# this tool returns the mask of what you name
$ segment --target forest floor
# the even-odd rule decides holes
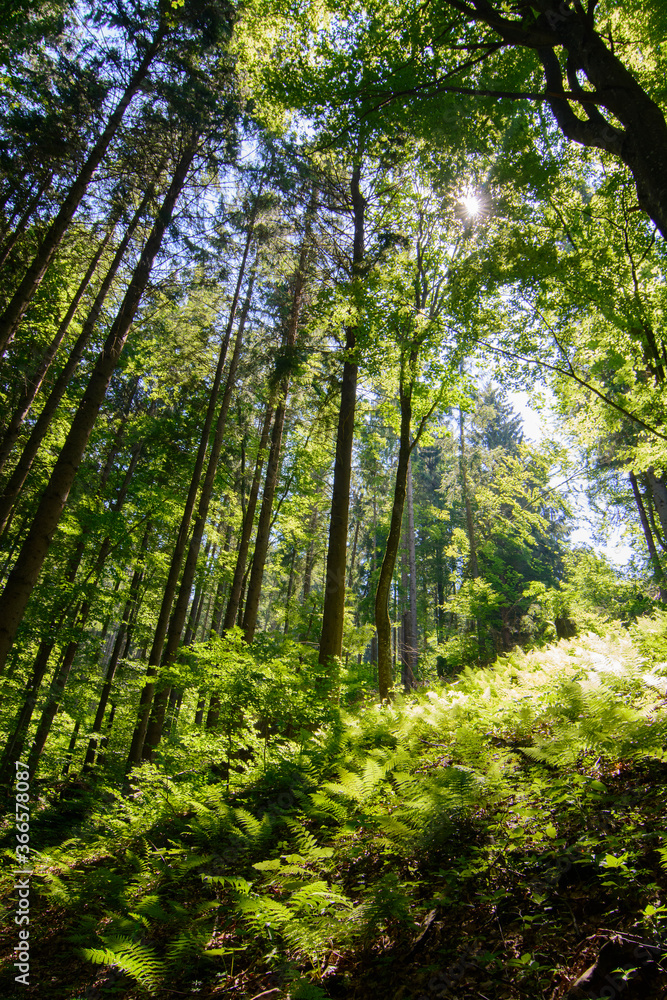
[[[145,767],[125,794],[99,780],[74,779],[40,791],[33,813],[34,872],[30,897],[30,985],[14,984],[13,952],[17,937],[11,826],[1,832],[8,872],[2,879],[1,996],[86,1000],[127,997],[301,1000],[436,1000],[510,1000],[588,997],[667,998],[667,673],[664,622],[646,619],[631,630],[583,636],[527,654],[513,653],[485,669],[467,669],[453,681],[379,707],[368,700],[341,714],[337,722],[298,741],[271,740],[269,753],[226,782],[207,773],[173,779],[158,767]]]

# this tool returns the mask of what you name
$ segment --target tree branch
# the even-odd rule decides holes
[[[592,385],[581,378],[573,371],[564,370],[545,361],[529,358],[494,346],[481,341],[476,342],[482,348],[515,360],[537,365],[572,379],[580,385],[590,391],[605,403],[643,428],[650,433],[667,442],[667,435],[648,424],[635,414],[627,410],[602,393]]]

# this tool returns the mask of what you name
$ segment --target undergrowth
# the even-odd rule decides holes
[[[33,855],[32,904],[34,982],[50,977],[50,998],[195,996],[299,998],[356,997],[560,997],[611,932],[662,946],[667,862],[664,822],[667,728],[667,616],[659,615],[602,636],[590,634],[529,653],[511,653],[485,669],[466,669],[453,683],[399,697],[389,706],[365,703],[352,710],[333,712],[321,727],[286,739],[261,741],[246,771],[218,781],[210,768],[173,775],[162,765],[146,765],[134,772],[129,792],[101,782],[79,782],[80,810],[76,837],[52,838]],[[7,931],[1,941],[8,970],[14,945],[12,872],[2,882]],[[626,998],[647,968],[626,969]],[[16,990],[16,996],[45,995],[33,986]],[[43,799],[42,816],[59,805]]]

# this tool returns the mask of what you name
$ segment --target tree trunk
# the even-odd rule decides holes
[[[153,262],[158,251],[195,153],[197,140],[193,137],[182,153],[169,188],[133,275],[119,311],[106,340],[103,350],[94,367],[87,387],[36,513],[30,530],[0,600],[0,670],[4,668],[6,657],[23,617],[28,600],[38,579],[110,381],[119,359],[148,280]]]
[[[92,605],[92,598],[90,594],[83,599],[75,616],[74,627],[75,637],[69,642],[60,666],[54,675],[28,760],[28,766],[31,774],[35,773],[54,719],[60,707],[64,690],[80,644]],[[132,449],[132,456],[116,498],[111,509],[114,514],[119,513],[124,504],[131,479],[136,469],[141,449],[141,442]],[[100,545],[92,572],[94,585],[99,581],[107,559],[112,549],[111,537],[107,535]],[[100,477],[103,485],[110,471],[109,463]],[[76,551],[83,550],[84,541],[82,537]],[[111,448],[112,454],[116,448]]]
[[[47,671],[49,658],[56,645],[56,639],[68,615],[71,599],[65,598],[64,604],[54,616],[54,626],[47,637],[42,638],[33,665],[32,673],[25,690],[24,700],[11,733],[5,746],[0,764],[0,781],[2,781],[8,768],[15,759],[19,759],[22,753],[25,737],[30,725],[42,683]],[[69,557],[64,577],[65,594],[76,578],[85,550],[85,540],[81,535]]]
[[[460,450],[459,466],[466,514],[466,521],[469,544],[469,568],[472,580],[478,579],[479,575],[474,525],[471,501],[467,475],[465,449],[464,424],[462,409],[459,409],[459,428]]]
[[[158,667],[161,662],[166,637],[182,564],[185,553],[190,523],[194,510],[215,413],[224,365],[233,327],[234,320],[254,228],[255,214],[254,210],[248,229],[247,237],[229,317],[225,331],[194,468],[164,591],[159,616],[149,657],[145,684],[140,697],[137,719],[127,763],[127,770],[141,762],[154,694]]]
[[[629,477],[634,497],[638,510],[650,558],[654,573],[654,577],[659,589],[660,601],[667,601],[667,580],[661,565],[659,555],[656,548],[653,536],[642,498],[638,488],[637,480],[633,472],[630,472]]]
[[[403,511],[406,493],[407,476],[410,453],[411,403],[406,397],[402,402],[400,443],[390,527],[378,581],[375,600],[375,621],[378,639],[378,680],[380,701],[389,701],[392,682],[392,670],[391,625],[388,608],[391,586],[400,542]]]
[[[41,641],[30,678],[25,690],[23,703],[18,713],[11,733],[6,742],[0,767],[0,783],[4,783],[10,773],[14,761],[21,758],[26,737],[37,701],[42,683],[47,671],[49,658],[55,646],[55,639],[49,638]]]
[[[267,402],[256,459],[254,474],[243,522],[233,579],[222,628],[224,632],[234,627],[239,609],[249,547],[252,534],[262,472],[273,412],[273,398]],[[220,632],[219,624],[215,631]]]
[[[361,522],[361,515],[359,511],[356,521],[354,536],[350,561],[348,569],[348,579],[347,584],[348,588],[352,588],[353,579],[357,550],[359,533]]]
[[[0,319],[0,358],[12,340],[29,304],[40,285],[48,267],[69,226],[94,174],[106,153],[134,96],[138,92],[159,49],[165,33],[165,26],[161,25],[108,121],[104,130],[94,145],[79,173],[72,184],[36,255]]]
[[[109,737],[112,731],[117,707],[116,703],[112,703],[108,719],[106,732],[100,743],[100,751],[97,762],[100,767],[104,764],[106,755],[105,751],[108,745]]]
[[[200,693],[196,709],[194,724],[196,727],[200,728],[202,724],[206,702],[206,693]]]
[[[418,664],[418,638],[417,615],[417,586],[416,553],[412,476],[411,457],[408,464],[406,497],[407,503],[407,546],[409,577],[409,599],[410,633],[412,646],[410,650],[409,664],[413,683]]]
[[[95,329],[105,301],[129,244],[152,196],[154,184],[149,186],[125,233],[83,326],[80,334],[70,352],[68,358],[53,387],[32,430],[17,464],[12,472],[0,498],[0,535],[5,531],[8,525],[13,505],[23,485],[48,429],[86,347]]]
[[[77,720],[74,726],[68,747],[64,764],[61,772],[62,776],[68,776],[77,742],[81,724],[80,720]]]
[[[113,234],[115,222],[108,230],[97,250],[80,284],[54,337],[41,359],[39,364],[27,378],[24,387],[0,444],[0,472],[2,472],[9,456],[19,436],[22,425],[37,395],[45,377],[67,332],[85,292],[96,271],[99,262]]]
[[[653,467],[650,467],[645,474],[646,481],[651,491],[653,499],[653,505],[661,526],[663,537],[667,538],[667,487],[664,476],[658,477]]]
[[[162,663],[166,666],[170,665],[175,659],[181,639],[201,545],[206,524],[226,426],[227,414],[236,382],[236,374],[243,344],[244,329],[251,303],[254,280],[254,272],[250,278],[246,298],[239,321],[234,350],[232,356],[217,421],[206,473],[200,494],[197,517],[193,528],[178,595],[170,622]],[[155,698],[155,710],[147,728],[142,754],[143,759],[151,759],[161,737],[169,693],[164,688]],[[229,320],[230,327],[234,319],[240,291],[240,274]],[[250,241],[248,241],[242,264],[241,275],[244,270]]]
[[[311,512],[311,516],[308,528],[308,532],[310,536],[310,541],[306,555],[304,571],[304,576],[302,592],[302,603],[305,604],[309,596],[311,588],[315,553],[315,535],[317,527],[318,515],[318,506],[314,505]]]
[[[279,387],[263,496],[243,618],[243,629],[246,642],[252,643],[256,629],[262,581],[270,535],[272,506],[277,483],[282,436],[290,378],[288,373],[282,379]],[[286,332],[285,345],[288,354],[292,352],[296,343],[306,278],[306,269],[310,251],[314,195],[306,212],[304,234],[294,281],[291,309]]]
[[[318,660],[321,665],[331,668],[333,659],[342,656],[349,501],[358,368],[354,355],[356,344],[356,328],[351,326],[346,329],[346,359],[344,363],[334,465],[334,474],[327,557],[322,629]],[[360,282],[364,256],[364,216],[366,203],[360,189],[361,168],[357,164],[352,173],[351,188],[354,228],[352,267],[353,281],[357,287]]]
[[[134,613],[138,606],[139,592],[144,575],[145,566],[138,563],[135,568],[130,585],[128,594],[123,611],[121,622],[105,673],[104,680],[92,729],[93,734],[100,733],[119,661],[127,655],[132,635],[132,620]],[[88,770],[94,765],[97,748],[97,737],[93,735],[90,739],[84,763],[84,770]],[[150,533],[150,523],[146,527],[140,547],[141,553],[146,551]]]
[[[289,631],[290,622],[289,617],[291,600],[294,586],[295,568],[296,546],[293,542],[290,561],[290,568],[285,606],[285,613],[283,633],[287,635]]]
[[[226,580],[223,571],[217,569],[220,575],[216,589],[211,628],[211,634],[221,634],[222,621],[226,588]],[[223,552],[227,554],[230,550],[233,532],[232,525],[228,524],[223,547]]]
[[[23,214],[17,224],[13,232],[8,237],[0,250],[0,268],[4,265],[17,242],[25,230],[28,222],[37,208],[42,198],[50,186],[52,178],[52,173],[49,173],[43,181],[36,194],[29,202]]]

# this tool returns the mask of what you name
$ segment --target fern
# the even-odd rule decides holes
[[[103,942],[108,946],[104,949],[92,949],[84,948],[81,952],[84,958],[97,964],[114,965],[122,971],[133,978],[142,986],[152,993],[157,992],[165,974],[165,965],[149,947],[135,942],[127,938],[102,938]]]

